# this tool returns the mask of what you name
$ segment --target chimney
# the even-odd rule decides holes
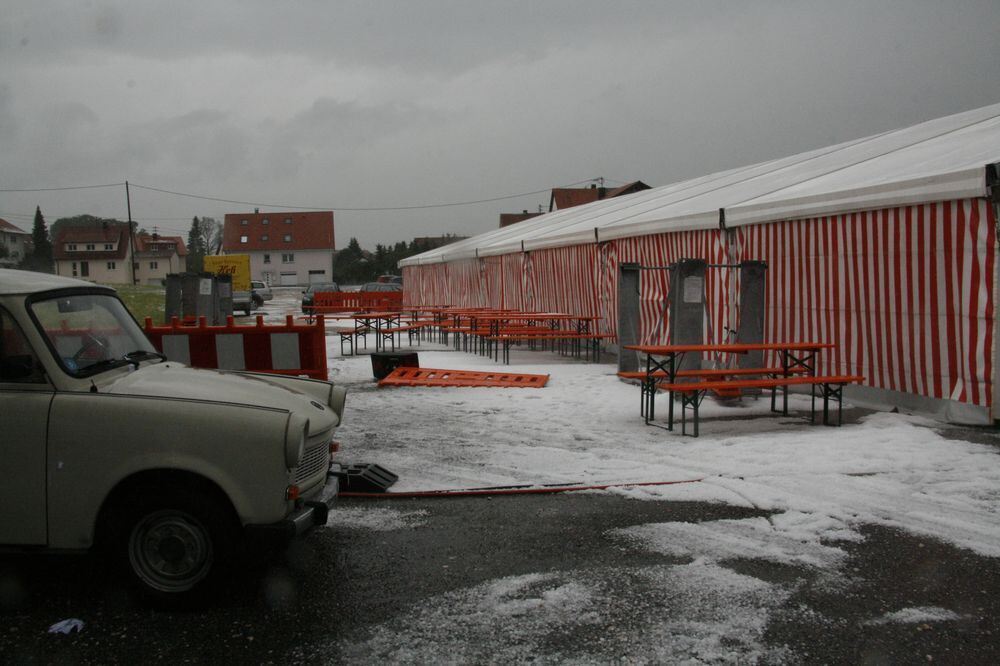
[[[259,208],[255,208],[254,210],[254,214],[259,214]]]
[[[527,213],[528,215],[528,213],[527,209],[523,209],[522,213],[526,215]]]

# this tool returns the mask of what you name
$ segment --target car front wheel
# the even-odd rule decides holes
[[[153,496],[136,501],[124,509],[117,532],[116,549],[140,595],[153,603],[170,606],[202,602],[206,591],[217,578],[217,574],[233,556],[236,540],[236,528],[233,518],[217,497],[188,489],[183,493],[162,488]]]

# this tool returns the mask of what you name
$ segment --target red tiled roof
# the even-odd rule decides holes
[[[501,228],[538,216],[543,213],[532,213],[524,212],[522,213],[500,213],[499,227]]]
[[[651,189],[649,185],[637,180],[608,191],[604,198],[611,198],[644,190]]]
[[[165,236],[159,235],[155,236],[148,234],[140,234],[135,237],[136,243],[136,251],[149,255],[164,256],[168,256],[175,252],[180,256],[185,256],[189,253],[181,236]],[[165,246],[171,244],[175,245],[173,249],[165,249]]]
[[[229,253],[237,253],[244,251],[335,249],[334,232],[334,211],[318,211],[314,212],[282,212],[225,214],[222,250]],[[241,242],[242,236],[246,236],[246,242]],[[289,236],[290,240],[286,241],[285,236]]]
[[[550,210],[559,210],[635,192],[651,188],[641,181],[634,181],[610,190],[603,187],[571,188],[552,188],[550,203]]]
[[[600,199],[599,192],[604,192],[596,188],[553,188],[551,194],[550,208],[553,210],[560,210],[596,201]],[[551,204],[554,203],[554,208]]]
[[[29,233],[24,231],[16,226],[1,218],[0,219],[0,230],[16,233]]]
[[[124,259],[127,255],[128,246],[127,223],[114,224],[61,228],[53,242],[53,257],[58,260],[103,260]],[[117,242],[117,250],[88,250],[67,251],[64,246],[68,243],[75,243],[79,245],[94,244],[94,246]]]

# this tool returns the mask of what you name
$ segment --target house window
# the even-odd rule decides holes
[[[244,244],[248,242],[248,237],[247,235],[244,235],[240,236],[240,243],[242,243]]]
[[[152,261],[154,262],[150,262],[150,266],[149,266],[151,270],[154,270],[158,268],[158,262]]]
[[[284,218],[284,223],[287,224],[291,224],[292,222],[292,218],[288,217]]]
[[[261,236],[261,241],[268,241],[269,239],[269,235],[265,234]]]
[[[263,257],[263,263],[265,264],[269,264],[271,263],[270,258],[270,254],[264,254]]]
[[[89,262],[83,260],[80,264],[80,277],[89,277]]]
[[[109,244],[107,243],[105,244],[104,245],[104,250],[113,250],[114,248],[113,244]]]
[[[110,261],[106,263],[108,271],[109,270],[115,270],[116,268],[116,262]]]
[[[261,224],[264,225],[269,225],[269,219],[265,217],[261,220]]]
[[[86,250],[91,251],[95,250],[95,245],[93,244],[87,244],[86,246]]]
[[[292,235],[290,234],[285,234],[283,238],[284,241],[287,242],[291,242],[292,240]]]
[[[76,278],[78,274],[77,269],[77,262],[72,262],[72,276]]]
[[[282,263],[289,264],[294,262],[294,253],[286,253],[282,255]]]
[[[246,219],[242,219],[240,223],[243,226],[247,226],[248,224],[248,220]]]
[[[77,244],[68,244],[67,249],[70,251],[76,251],[77,249]]]
[[[133,270],[139,270],[140,266],[141,265],[137,262],[134,262],[133,265]]]

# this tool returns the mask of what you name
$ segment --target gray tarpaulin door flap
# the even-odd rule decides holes
[[[758,343],[764,341],[765,307],[765,275],[767,267],[766,263],[761,261],[745,261],[740,264],[740,288],[739,305],[740,311],[736,334],[736,343]],[[753,351],[739,356],[738,367],[764,367],[763,351]]]
[[[704,344],[705,298],[705,284],[707,261],[700,259],[681,259],[671,267],[668,297],[668,320],[670,344]],[[699,369],[701,365],[701,354],[683,354],[676,369]]]
[[[623,263],[619,265],[618,298],[618,372],[634,372],[640,369],[639,355],[637,351],[624,349],[626,345],[640,344],[640,265],[635,263]]]

